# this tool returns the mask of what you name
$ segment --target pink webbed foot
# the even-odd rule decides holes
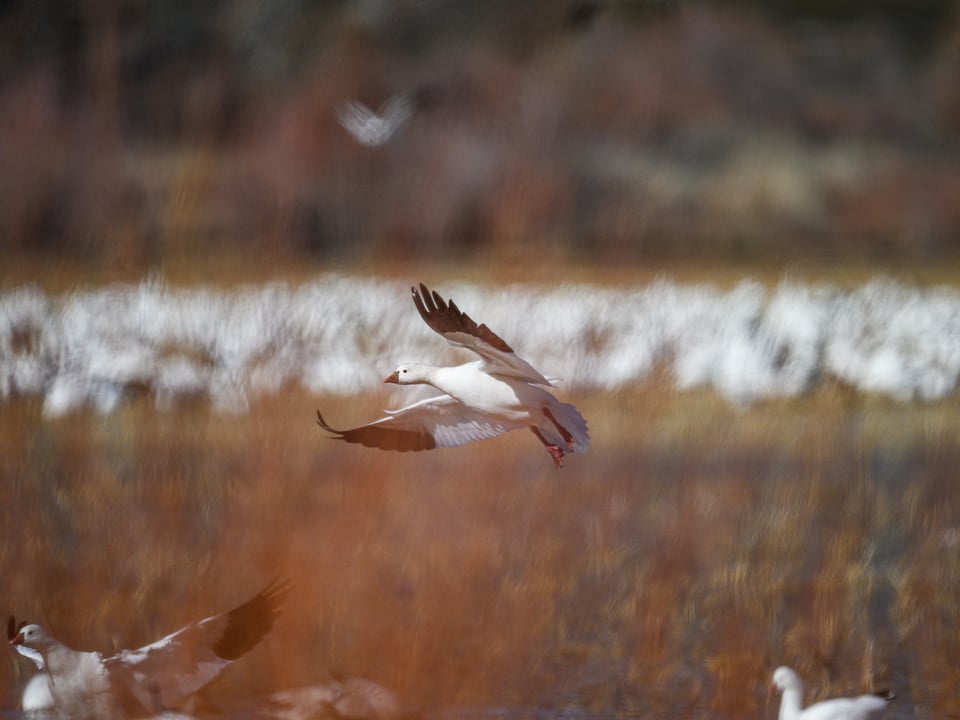
[[[531,430],[547,449],[551,456],[557,469],[562,469],[563,465],[563,459],[565,454],[562,448],[556,445],[551,443],[547,440],[539,429],[535,427],[530,427]]]
[[[545,445],[552,458],[557,469],[563,469],[563,460],[565,453],[559,446],[550,444],[552,445]]]

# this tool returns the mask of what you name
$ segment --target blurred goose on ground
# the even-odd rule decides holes
[[[307,720],[331,716],[345,720],[399,720],[404,715],[401,703],[395,694],[384,686],[364,678],[333,674],[327,681],[314,685],[275,692],[269,696],[269,715],[278,720]]]
[[[410,117],[413,110],[413,104],[408,94],[399,94],[386,101],[378,113],[358,101],[348,101],[337,108],[337,116],[340,123],[360,144],[370,147],[384,145]]]
[[[150,716],[174,717],[166,710],[177,706],[212,680],[229,664],[256,646],[270,630],[279,614],[279,607],[288,590],[285,584],[274,581],[256,596],[232,610],[197,621],[151,644],[135,650],[123,650],[111,657],[104,658],[100,653],[73,650],[53,637],[41,625],[27,624],[19,627],[9,641],[18,651],[36,662],[29,650],[39,655],[48,692],[58,715],[70,718],[108,720]],[[38,680],[36,699],[40,700],[42,695]],[[46,707],[31,707],[38,712]]]
[[[780,667],[774,672],[770,690],[777,689],[783,692],[778,720],[872,720],[882,717],[889,702],[895,698],[895,694],[887,691],[850,698],[837,698],[816,703],[804,709],[802,706],[803,682],[797,673],[788,667]]]
[[[478,325],[452,302],[448,302],[421,283],[419,291],[411,287],[414,304],[426,324],[453,345],[471,350],[480,356],[481,360],[453,367],[438,367],[416,363],[401,364],[384,382],[403,385],[428,384],[446,394],[419,401],[396,411],[387,411],[387,416],[351,430],[336,430],[328,425],[318,410],[318,423],[323,429],[348,442],[386,450],[415,451],[458,446],[474,441],[491,438],[516,429],[529,428],[549,452],[557,468],[562,468],[565,453],[585,453],[590,441],[587,423],[575,406],[560,401],[542,387],[554,384],[516,355],[511,347],[484,324]]]

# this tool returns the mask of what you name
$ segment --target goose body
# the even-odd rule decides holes
[[[790,668],[780,667],[774,673],[771,689],[779,689],[782,693],[779,720],[875,720],[883,716],[890,701],[896,696],[892,693],[876,694],[867,694],[856,697],[830,699],[813,704],[806,708],[802,708],[803,683],[798,674]]]
[[[365,425],[347,430],[337,430],[329,426],[318,410],[318,424],[337,438],[369,447],[401,451],[416,451],[456,446],[497,436],[515,429],[529,428],[547,449],[557,468],[562,467],[565,454],[586,452],[590,439],[586,421],[574,405],[561,402],[547,389],[552,383],[517,355],[508,344],[484,325],[478,325],[455,305],[421,285],[412,289],[414,304],[426,324],[453,345],[471,350],[481,356],[480,360],[452,367],[439,367],[418,363],[401,364],[384,382],[402,385],[427,384],[444,393],[412,404]]]
[[[56,705],[50,690],[48,675],[44,671],[31,676],[24,688],[21,698],[20,709],[27,717],[54,717]]]

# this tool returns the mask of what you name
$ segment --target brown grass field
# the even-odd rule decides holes
[[[735,408],[710,392],[675,394],[665,379],[614,394],[562,395],[578,404],[591,423],[593,446],[557,472],[535,438],[523,432],[457,449],[417,454],[384,453],[327,440],[312,420],[316,406],[335,424],[359,423],[378,413],[385,397],[319,398],[294,388],[255,404],[245,416],[216,415],[202,402],[162,413],[145,397],[106,417],[82,413],[54,421],[42,419],[38,400],[17,400],[0,411],[0,570],[9,611],[46,624],[73,646],[107,652],[150,642],[192,619],[237,605],[278,574],[294,584],[284,614],[271,636],[204,691],[210,701],[310,682],[330,669],[368,677],[394,688],[409,705],[427,711],[452,707],[570,708],[628,717],[776,717],[777,703],[765,690],[774,666],[790,663],[808,679],[810,699],[890,685],[900,693],[892,717],[951,717],[960,701],[960,505],[955,475],[960,458],[960,422],[954,401],[930,405],[896,403],[828,387],[802,399]],[[13,652],[0,667],[0,706],[16,707],[17,689],[31,671]]]

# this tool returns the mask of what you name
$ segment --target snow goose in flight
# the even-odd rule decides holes
[[[444,393],[387,413],[384,417],[354,429],[337,430],[329,426],[318,410],[318,423],[323,429],[348,442],[386,450],[415,451],[458,446],[474,441],[494,437],[515,429],[529,428],[548,450],[557,468],[562,468],[565,453],[585,453],[590,440],[586,421],[574,405],[561,402],[542,386],[554,385],[525,361],[518,357],[510,346],[484,324],[479,325],[459,309],[453,301],[448,302],[421,284],[419,290],[412,288],[413,302],[426,324],[453,345],[475,351],[482,359],[454,367],[437,367],[415,363],[401,364],[384,382],[403,385],[428,384]]]
[[[779,720],[873,720],[883,715],[889,702],[895,698],[895,694],[887,691],[880,693],[863,695],[851,698],[837,698],[816,703],[806,708],[802,708],[803,682],[796,672],[786,667],[779,667],[773,674],[771,689],[779,689],[782,693]]]
[[[232,610],[194,622],[151,644],[135,650],[123,650],[114,656],[105,658],[99,653],[74,650],[57,640],[40,625],[30,624],[21,626],[9,641],[18,651],[36,662],[35,657],[24,650],[36,652],[42,662],[49,692],[58,713],[64,717],[96,720],[152,716],[177,705],[215,678],[225,667],[257,645],[274,624],[287,589],[285,584],[274,581],[256,596]]]
[[[340,124],[361,144],[371,148],[385,144],[393,135],[411,116],[413,108],[410,98],[404,94],[399,94],[388,100],[381,108],[379,114],[358,101],[350,101],[338,107],[337,114]]]

